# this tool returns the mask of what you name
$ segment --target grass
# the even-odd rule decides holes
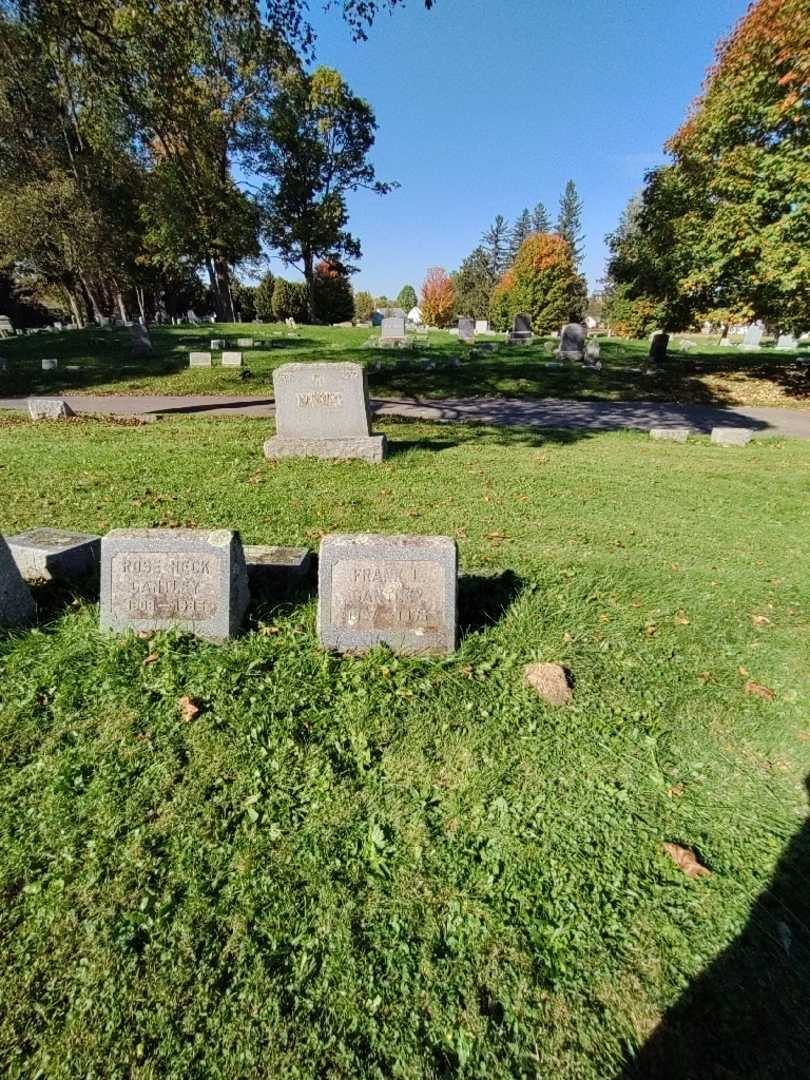
[[[41,625],[0,637],[0,1059],[11,1077],[432,1077],[799,1076],[806,1070],[810,907],[806,889],[810,593],[809,444],[772,439],[729,451],[698,437],[685,445],[659,444],[632,433],[562,435],[383,423],[394,452],[384,464],[262,461],[266,421],[177,419],[141,427],[87,420],[35,425],[13,417],[0,421],[1,531],[46,524],[101,532],[116,525],[238,526],[246,542],[316,545],[331,529],[453,534],[460,544],[462,637],[457,654],[445,660],[328,656],[318,649],[311,589],[279,604],[254,603],[244,636],[218,649],[171,632],[147,639],[101,634],[92,597],[40,591]],[[538,659],[562,661],[576,679],[574,705],[554,711],[522,686],[522,665]],[[663,853],[664,841],[692,847],[712,876],[690,880]],[[177,702],[187,694],[200,704],[199,716],[184,722]],[[744,691],[749,679],[773,690],[773,701]]]
[[[413,353],[367,348],[373,330],[303,326],[292,334],[280,326],[246,324],[199,327],[154,328],[155,356],[142,360],[130,360],[130,338],[127,330],[107,331],[93,330],[34,335],[2,341],[0,349],[10,362],[8,372],[0,375],[0,395],[56,392],[202,394],[215,393],[272,396],[272,370],[281,363],[306,360],[350,360],[383,367],[369,372],[371,393],[378,396],[401,397],[495,396],[667,401],[686,404],[769,405],[810,408],[810,368],[795,365],[795,356],[771,351],[748,353],[716,347],[699,338],[689,353],[673,349],[671,364],[652,377],[630,370],[643,364],[648,348],[647,342],[601,339],[603,369],[597,373],[577,365],[560,371],[548,366],[553,339],[539,340],[532,346],[507,348],[501,340],[495,352],[477,352],[442,331],[416,343]],[[250,378],[231,368],[188,369],[188,352],[208,346],[212,335],[223,336],[234,346],[237,336],[254,336],[260,347],[245,351]],[[43,357],[57,357],[60,367],[54,372],[41,372]],[[422,357],[434,363],[432,371],[418,364]]]

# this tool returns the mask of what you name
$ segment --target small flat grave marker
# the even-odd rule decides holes
[[[29,415],[32,421],[36,421],[45,419],[54,420],[66,419],[75,415],[70,406],[62,398],[31,398],[28,402]]]
[[[212,357],[211,352],[190,352],[189,357],[189,367],[212,367]]]
[[[7,542],[19,571],[26,580],[49,580],[68,581],[79,580],[98,572],[101,541],[100,536],[40,526],[6,538]]]
[[[241,367],[243,360],[241,351],[223,351],[222,356],[222,366],[233,367]]]
[[[239,628],[249,600],[247,572],[239,534],[229,530],[180,529],[115,529],[102,538],[101,550],[100,622],[102,627],[120,632],[129,628],[149,630],[179,627],[207,640],[221,642],[235,635]]]
[[[253,338],[237,338],[237,346],[242,349],[254,347],[255,342]]]
[[[33,620],[35,613],[35,605],[30,591],[18,569],[8,544],[4,538],[0,536],[0,626],[9,627],[24,624]]]
[[[52,371],[57,369],[58,365],[58,360],[55,358],[43,358],[41,361],[41,371]]]
[[[320,642],[325,648],[339,652],[363,652],[384,642],[395,652],[406,654],[451,654],[456,644],[457,552],[455,541],[449,537],[401,535],[334,534],[323,538],[320,549],[318,623]]]
[[[674,427],[670,428],[662,427],[657,427],[650,430],[650,435],[653,440],[666,441],[672,441],[680,443],[685,443],[691,433],[691,429],[687,427]]]
[[[751,429],[739,427],[714,427],[711,432],[711,442],[723,446],[743,446],[749,443],[754,433]]]

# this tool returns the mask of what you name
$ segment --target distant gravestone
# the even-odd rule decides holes
[[[470,318],[458,318],[458,335],[460,339],[468,343],[474,343],[475,337],[475,321]]]
[[[5,538],[20,572],[26,580],[52,580],[69,582],[75,580],[80,580],[98,572],[101,538],[97,535],[81,533],[46,527],[39,527]]]
[[[558,350],[559,359],[569,361],[582,360],[584,356],[586,337],[586,329],[582,324],[573,322],[563,325],[560,334],[560,344]]]
[[[780,334],[776,344],[776,350],[795,350],[798,346],[797,340],[793,334]]]
[[[407,340],[406,329],[406,320],[404,316],[383,317],[381,324],[381,340],[386,341],[390,341],[394,340],[401,341]]]
[[[225,340],[221,339],[211,339],[210,343],[210,347],[211,351],[220,351],[224,349],[226,344]]]
[[[711,432],[711,442],[723,446],[743,446],[750,442],[753,435],[753,430],[741,427],[714,427]]]
[[[264,452],[268,459],[291,457],[314,457],[340,459],[358,458],[374,464],[385,457],[385,436],[371,434],[366,374],[361,365],[352,363],[292,363],[276,368],[273,377],[276,412],[276,435],[265,443]]]
[[[241,349],[254,347],[255,342],[253,338],[237,338],[237,346]]]
[[[212,367],[212,357],[211,352],[191,352],[189,355],[189,367]]]
[[[279,592],[283,592],[304,582],[310,570],[312,562],[310,552],[305,548],[299,548],[263,545],[244,545],[244,552],[251,595],[271,596]]]
[[[145,356],[152,355],[154,351],[152,342],[147,328],[141,322],[136,322],[129,326],[132,343],[131,354],[132,358],[140,358]]]
[[[5,539],[0,536],[0,626],[9,627],[27,623],[33,619],[35,614],[35,605],[30,591],[23,579]]]
[[[52,371],[57,369],[58,365],[58,360],[55,358],[43,358],[41,361],[41,371]]]
[[[222,351],[222,366],[233,367],[241,367],[243,362],[242,353],[239,351]]]
[[[455,650],[456,637],[457,547],[452,538],[402,535],[335,534],[323,538],[320,548],[318,622],[319,640],[325,648],[339,652],[363,652],[384,642],[395,652],[406,654],[449,654]]]
[[[533,339],[533,335],[531,317],[525,313],[514,315],[512,329],[507,339],[509,344],[530,344]]]
[[[599,342],[595,340],[587,340],[585,347],[585,360],[593,364],[600,359],[601,349]]]
[[[50,420],[57,420],[66,419],[75,415],[70,406],[61,398],[32,398],[27,401],[30,419],[36,421],[45,419]]]
[[[115,529],[103,538],[101,548],[100,620],[102,628],[122,631],[131,628],[138,630],[168,629],[177,626],[207,640],[221,642],[235,635],[240,627],[249,599],[247,572],[239,534],[229,530],[180,529]]]
[[[476,334],[485,334],[490,332],[490,326],[488,320],[479,320],[481,319],[475,321],[474,329]]]
[[[649,361],[656,363],[664,363],[668,357],[669,335],[664,332],[657,332],[652,335],[648,357]]]
[[[653,440],[664,441],[672,441],[685,444],[691,432],[689,428],[685,427],[679,427],[667,428],[659,427],[650,429],[650,435]]]
[[[740,348],[755,350],[760,348],[760,343],[764,333],[764,328],[757,324],[752,324],[746,330],[744,338]]]

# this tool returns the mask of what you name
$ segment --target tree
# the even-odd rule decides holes
[[[508,290],[510,315],[526,311],[531,317],[535,332],[547,333],[570,321],[580,321],[583,317],[587,294],[586,281],[577,273],[569,243],[557,234],[532,234],[523,242],[510,272],[511,286]]]
[[[274,292],[277,279],[268,271],[261,280],[256,289],[254,299],[256,316],[263,322],[269,322],[274,320],[275,316],[273,305]]]
[[[582,202],[579,197],[574,181],[569,179],[560,200],[557,224],[557,232],[568,242],[577,270],[581,265],[583,253],[582,212]]]
[[[237,318],[244,322],[252,322],[256,316],[256,296],[258,287],[248,285],[234,278],[231,283],[231,290]]]
[[[353,291],[348,277],[341,266],[324,260],[318,263],[315,269],[315,291],[318,321],[327,325],[352,320],[354,313],[354,302]]]
[[[511,329],[512,314],[511,307],[511,296],[514,286],[514,278],[511,271],[507,271],[495,286],[490,300],[489,317],[490,324],[494,330],[504,332]]]
[[[532,220],[531,215],[528,209],[524,209],[516,220],[510,232],[509,264],[513,263],[518,251],[525,240],[532,232]]]
[[[281,321],[294,317],[293,312],[295,305],[294,292],[292,283],[283,278],[277,277],[273,286],[272,301],[272,312],[275,319]]]
[[[543,202],[538,202],[531,214],[531,226],[532,232],[541,233],[549,233],[552,229],[551,222]]]
[[[397,305],[404,309],[407,314],[413,307],[417,306],[417,295],[413,286],[407,283],[400,291],[397,298]]]
[[[461,267],[453,276],[453,282],[455,294],[455,310],[458,315],[476,318],[486,318],[488,314],[495,281],[491,273],[489,257],[483,247],[479,246],[463,261]]]
[[[265,238],[287,263],[299,267],[310,289],[310,318],[314,319],[316,300],[315,263],[318,258],[343,265],[348,272],[352,268],[343,261],[360,257],[360,244],[346,229],[348,217],[344,195],[361,187],[383,195],[394,185],[376,181],[374,169],[366,157],[373,144],[376,121],[368,103],[351,93],[337,71],[321,66],[310,75],[295,69],[282,79],[272,110],[260,126],[252,145],[252,171],[267,178],[262,191]]]
[[[443,268],[435,267],[429,269],[422,286],[420,305],[424,322],[429,325],[440,327],[448,326],[452,318],[454,306],[454,289],[452,281]]]
[[[374,298],[370,292],[360,290],[354,294],[354,311],[355,317],[358,322],[367,322],[371,321],[375,306]]]
[[[506,271],[510,262],[510,227],[503,215],[497,214],[493,223],[483,234],[481,240],[481,245],[486,253],[490,272],[493,281],[499,280]]]

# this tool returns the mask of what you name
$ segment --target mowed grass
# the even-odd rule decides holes
[[[244,635],[220,648],[170,632],[144,639],[100,633],[95,602],[80,594],[43,592],[40,626],[0,636],[0,1058],[8,1075],[62,1077],[613,1077],[622,1072],[692,983],[697,1002],[648,1076],[800,1076],[806,1071],[809,956],[805,777],[810,771],[810,547],[808,443],[770,439],[727,450],[700,439],[667,445],[630,433],[573,436],[383,423],[394,450],[385,464],[263,461],[260,447],[272,425],[252,420],[167,420],[140,427],[84,420],[55,424],[0,420],[0,529],[6,533],[41,524],[99,531],[118,526],[195,525],[239,528],[246,542],[316,545],[331,530],[437,533],[456,536],[460,548],[462,640],[450,659],[400,659],[381,648],[364,657],[331,657],[317,647],[313,591],[252,605]],[[561,661],[575,677],[574,704],[549,708],[522,686],[522,668],[533,660]],[[665,841],[691,848],[712,875],[691,880],[664,854]],[[201,706],[196,718],[184,720],[178,700],[187,694]],[[705,1043],[713,1057],[691,1073],[685,1065]]]
[[[92,329],[6,339],[0,342],[0,354],[9,360],[8,372],[0,372],[0,397],[33,393],[240,394],[272,398],[272,371],[282,362],[353,360],[367,365],[372,395],[392,397],[433,397],[474,396],[551,397],[605,400],[641,400],[732,405],[769,405],[810,408],[810,368],[795,364],[798,355],[765,350],[753,354],[716,346],[716,339],[693,338],[694,347],[686,352],[675,345],[684,338],[673,337],[671,359],[664,369],[649,375],[634,369],[645,366],[648,342],[600,338],[602,371],[589,370],[578,364],[562,369],[553,367],[554,338],[538,339],[530,347],[507,347],[502,338],[479,339],[496,347],[493,351],[475,350],[443,331],[416,338],[411,350],[369,348],[369,341],[380,336],[378,329],[303,326],[292,332],[279,324],[153,328],[154,357],[132,360],[129,331]],[[253,337],[258,346],[243,350],[246,371],[221,366],[216,352],[212,369],[188,368],[188,352],[208,349],[212,338],[224,339],[235,349],[237,337]],[[60,366],[53,372],[41,371],[42,358],[57,357]]]

